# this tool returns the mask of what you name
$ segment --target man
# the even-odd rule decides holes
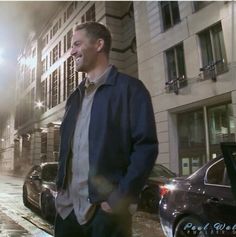
[[[61,126],[61,142],[59,160],[59,168],[57,180],[58,195],[56,201],[57,216],[55,222],[55,237],[63,237],[131,237],[131,212],[142,188],[155,162],[158,151],[154,114],[149,93],[140,80],[118,72],[116,68],[109,64],[109,53],[111,46],[111,36],[109,31],[104,25],[94,22],[89,22],[76,26],[74,31],[71,54],[74,59],[77,71],[88,73],[87,77],[69,97],[66,104],[65,114]]]

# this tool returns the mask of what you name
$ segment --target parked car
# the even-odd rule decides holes
[[[220,156],[212,160],[187,178],[177,178],[168,184],[162,187],[162,192],[163,196],[160,202],[160,220],[162,228],[166,236],[170,237],[199,236],[203,237],[210,236],[236,236],[236,200],[233,195],[230,180],[227,173],[227,169],[224,163],[229,159],[230,155],[224,152],[224,156]]]
[[[55,214],[55,198],[57,194],[55,182],[58,168],[58,162],[46,162],[39,165],[36,165],[32,167],[26,176],[23,186],[23,202],[25,206],[30,208],[35,207],[40,210],[42,215],[45,219],[49,219],[54,218]]]
[[[138,206],[140,210],[146,211],[152,213],[157,213],[159,208],[160,194],[160,186],[161,186],[169,182],[170,179],[176,177],[176,174],[164,166],[160,164],[155,164],[155,165],[149,177],[147,182],[143,188],[143,189],[140,195],[139,202]]]

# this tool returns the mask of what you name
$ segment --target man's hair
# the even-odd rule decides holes
[[[103,50],[108,56],[110,51],[112,41],[111,34],[107,27],[97,22],[87,22],[75,26],[74,31],[83,30],[83,28],[86,32],[89,38],[92,39],[96,40],[99,39],[103,39],[104,41],[104,45]]]

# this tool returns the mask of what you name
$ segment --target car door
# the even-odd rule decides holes
[[[227,170],[225,166],[224,159],[222,158],[211,165],[206,171],[204,180],[205,190],[205,200],[203,204],[203,209],[205,217],[206,215],[207,222],[211,223],[213,226],[220,227],[224,229],[228,225],[233,226],[236,222],[236,202],[233,196],[230,184],[228,177]]]
[[[236,200],[236,163],[236,143],[234,142],[229,142],[227,143],[221,143],[221,147],[224,158],[225,163],[230,181],[231,185],[231,187],[235,200]]]

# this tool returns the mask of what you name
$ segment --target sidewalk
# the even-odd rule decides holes
[[[13,220],[1,211],[0,212],[0,236],[3,237],[13,236],[16,237],[26,237],[31,236],[29,232]]]

